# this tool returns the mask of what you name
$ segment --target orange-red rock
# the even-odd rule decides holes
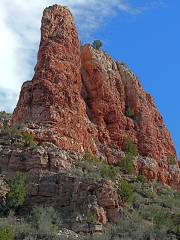
[[[143,172],[151,179],[159,180],[173,185],[167,159],[170,155],[176,157],[176,152],[172,141],[170,135],[165,126],[162,118],[154,104],[152,97],[144,91],[137,78],[125,65],[114,61],[105,52],[96,50],[90,45],[86,45],[80,48],[78,37],[71,13],[67,8],[55,5],[46,9],[43,14],[41,32],[41,40],[38,55],[38,60],[33,79],[23,84],[19,100],[13,115],[12,124],[17,124],[26,122],[38,141],[48,141],[54,143],[62,149],[73,151],[81,153],[87,150],[102,157],[111,164],[116,164],[123,157],[124,143],[127,138],[131,138],[133,142],[137,144],[140,155],[154,159],[158,169],[149,169],[145,167],[147,164],[138,163],[139,172]],[[178,179],[174,185],[180,184]],[[132,114],[127,114],[129,109]]]
[[[89,133],[89,125],[85,110],[85,105],[81,96],[81,87],[82,89],[81,74],[80,45],[77,34],[72,15],[67,8],[56,5],[52,7],[46,8],[43,14],[41,32],[41,40],[38,55],[38,61],[35,69],[35,73],[33,79],[23,84],[19,101],[13,115],[13,124],[18,123],[26,122],[38,124],[38,130],[41,126],[45,127],[45,134],[40,133],[36,135],[42,140],[46,139],[56,144],[62,148],[82,152],[89,147],[96,153],[96,149]]]
[[[150,95],[145,93],[138,80],[128,68],[114,61],[108,56],[102,52],[95,50],[87,44],[86,46],[82,47],[81,55],[82,65],[82,78],[86,91],[85,97],[89,117],[98,129],[99,137],[101,143],[108,144],[112,144],[116,146],[120,149],[123,149],[123,143],[125,138],[130,137],[138,145],[139,153],[144,156],[148,156],[158,160],[166,158],[171,155],[176,156],[176,152],[169,134],[163,122],[163,120],[156,108]],[[126,112],[128,108],[134,112],[134,117],[127,117]]]

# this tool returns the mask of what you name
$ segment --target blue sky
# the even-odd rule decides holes
[[[16,103],[22,82],[31,79],[36,58],[37,51],[40,33],[39,28],[43,8],[56,3],[69,6],[73,12],[78,27],[82,42],[92,41],[94,39],[102,39],[104,46],[104,50],[108,52],[113,58],[126,62],[139,78],[145,90],[152,95],[158,108],[161,113],[175,143],[178,154],[180,158],[180,108],[178,105],[180,85],[179,75],[180,61],[180,32],[179,28],[180,16],[179,12],[180,4],[180,0],[128,0],[61,0],[32,0],[27,2],[23,0],[1,0],[0,9],[0,30],[1,34],[0,57],[0,70],[1,74],[0,83],[0,110],[12,111]]]

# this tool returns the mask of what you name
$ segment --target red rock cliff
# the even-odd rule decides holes
[[[167,158],[167,156],[177,156],[170,136],[164,124],[161,116],[154,105],[152,97],[144,91],[135,75],[125,66],[117,62],[115,62],[108,56],[102,52],[98,51],[87,45],[87,46],[82,47],[81,55],[82,65],[82,78],[85,91],[84,98],[86,102],[88,116],[95,125],[98,130],[100,142],[110,146],[112,144],[121,149],[126,138],[129,137],[138,145],[139,152],[141,155],[151,157],[158,160]],[[127,111],[131,111],[132,116],[128,115]]]
[[[144,91],[135,75],[125,66],[112,60],[111,58],[101,51],[97,51],[89,45],[84,45],[81,49],[72,16],[68,9],[60,6],[55,5],[45,9],[42,20],[40,48],[38,54],[38,60],[33,79],[23,84],[19,100],[13,115],[13,124],[17,124],[25,122],[29,123],[34,130],[38,139],[51,141],[63,149],[81,152],[87,150],[104,157],[111,163],[119,161],[121,157],[125,139],[129,137],[136,143],[140,154],[158,160],[164,160],[167,164],[167,156],[177,156],[170,136],[163,122],[162,118],[154,105],[152,97]]]
[[[72,15],[67,8],[56,5],[52,7],[46,8],[43,14],[41,30],[41,40],[38,55],[38,61],[35,69],[35,73],[33,79],[23,84],[20,96],[19,101],[13,115],[13,124],[25,122],[38,124],[38,128],[41,126],[45,128],[45,133],[41,134],[40,138],[44,140],[46,139],[53,142],[62,148],[77,151],[82,151],[87,148],[93,149],[91,141],[91,137],[88,132],[88,120],[86,116],[84,100],[81,97],[81,87],[82,89],[81,74],[80,45],[77,34]]]

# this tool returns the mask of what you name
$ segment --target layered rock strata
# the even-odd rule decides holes
[[[113,186],[111,181],[103,180],[96,181],[92,179],[82,179],[76,176],[70,175],[64,172],[57,174],[51,174],[45,171],[36,171],[32,170],[29,175],[29,179],[31,183],[29,185],[29,189],[30,201],[26,203],[28,206],[36,204],[46,204],[46,206],[53,206],[59,209],[67,209],[72,216],[72,225],[74,221],[75,223],[74,218],[78,218],[78,215],[82,215],[81,218],[83,218],[83,214],[85,219],[77,219],[77,222],[82,223],[83,221],[87,223],[91,223],[96,222],[96,224],[100,224],[104,225],[108,222],[116,222],[118,218],[118,215],[122,206],[122,203],[118,195]]]

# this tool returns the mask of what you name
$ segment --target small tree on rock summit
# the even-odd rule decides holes
[[[100,50],[103,45],[101,41],[99,40],[95,40],[92,44],[93,48],[97,50]]]

